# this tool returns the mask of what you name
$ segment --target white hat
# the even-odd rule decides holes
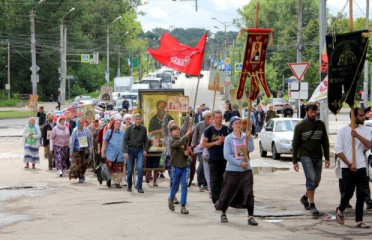
[[[114,117],[114,120],[117,121],[122,121],[123,120],[120,114],[116,114]]]
[[[125,120],[129,118],[130,120],[132,116],[131,115],[131,114],[125,114],[123,118]]]
[[[95,114],[95,120],[99,120],[100,119],[100,115],[99,114]]]

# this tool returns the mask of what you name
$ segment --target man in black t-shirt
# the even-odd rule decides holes
[[[211,196],[214,204],[219,198],[222,186],[223,180],[223,175],[225,171],[226,165],[226,161],[223,155],[224,140],[228,133],[226,125],[222,125],[223,116],[221,111],[215,110],[213,116],[214,124],[205,129],[203,140],[203,147],[208,149],[209,154],[209,158],[208,163],[210,171],[210,186]]]

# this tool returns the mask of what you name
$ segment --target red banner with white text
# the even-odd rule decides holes
[[[169,34],[168,33],[164,33],[161,38],[159,48],[156,50],[152,49],[148,49],[148,53],[159,62],[164,65],[175,70],[185,73],[193,75],[199,75],[201,70],[206,41],[207,34],[205,33],[194,48],[184,44],[179,43],[177,39]]]

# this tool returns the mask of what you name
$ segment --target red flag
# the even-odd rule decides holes
[[[265,77],[265,60],[266,52],[268,41],[268,37],[272,30],[270,29],[265,29],[251,28],[247,30],[248,34],[245,52],[242,73],[241,73],[239,85],[237,93],[237,99],[241,99],[245,91],[244,87],[246,79],[249,75],[251,78],[251,91],[249,94],[249,99],[252,101],[256,99],[260,91],[259,86],[261,86],[265,92],[268,97],[270,97],[270,92],[267,85]]]
[[[164,33],[161,38],[160,45],[157,50],[152,49],[148,49],[148,53],[154,58],[162,64],[168,67],[179,71],[185,73],[193,75],[199,75],[201,70],[207,35],[206,32],[202,37],[194,48],[190,47],[190,46],[179,43],[177,39],[169,34],[168,33]]]

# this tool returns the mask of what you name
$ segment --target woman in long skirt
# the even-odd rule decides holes
[[[35,123],[35,119],[30,117],[29,121],[25,127],[22,136],[23,134],[24,142],[24,148],[25,152],[24,157],[25,168],[29,168],[29,163],[32,163],[32,168],[35,169],[35,164],[39,164],[40,163],[39,152],[40,142],[39,140],[41,136],[41,133],[39,128]]]
[[[89,154],[91,146],[90,139],[90,133],[88,129],[84,127],[84,119],[78,119],[76,128],[73,131],[70,140],[70,157],[72,160],[69,173],[69,179],[74,178],[79,178],[79,183],[85,183],[85,173],[88,167],[89,161]]]
[[[57,121],[57,125],[53,128],[50,137],[50,151],[54,153],[55,162],[56,168],[60,177],[62,177],[64,173],[66,173],[67,169],[68,169],[66,161],[67,156],[68,158],[68,154],[70,135],[69,129],[70,128],[66,127],[66,119],[64,115],[62,115]]]
[[[229,129],[233,131],[225,138],[224,149],[224,157],[227,161],[226,170],[219,200],[215,204],[215,208],[222,211],[221,218],[221,222],[228,222],[226,215],[227,208],[229,207],[248,209],[248,225],[256,225],[258,224],[253,217],[254,206],[253,183],[253,175],[249,161],[245,162],[244,149],[247,146],[245,133],[241,132],[242,126],[240,117],[235,116],[230,119],[229,124]],[[248,152],[253,152],[254,148],[252,137],[249,131],[248,136]]]

